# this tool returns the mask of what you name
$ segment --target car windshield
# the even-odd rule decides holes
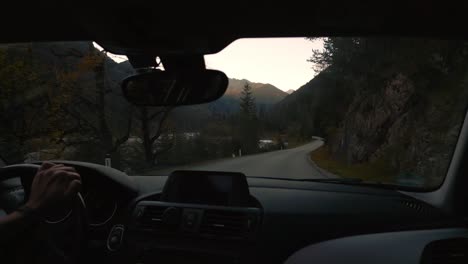
[[[219,53],[205,56],[206,68],[224,71],[230,79],[227,91],[220,99],[206,104],[178,107],[136,107],[127,102],[122,95],[120,81],[136,72],[125,57],[108,53],[92,41],[70,42],[5,44],[0,45],[0,105],[1,109],[0,154],[8,163],[29,162],[54,159],[86,161],[114,167],[132,175],[166,175],[177,169],[228,171],[242,172],[248,176],[294,179],[358,179],[371,183],[383,183],[428,189],[439,186],[443,181],[448,169],[465,115],[468,98],[468,46],[466,41],[411,38],[361,38],[322,37],[317,38],[239,39]]]

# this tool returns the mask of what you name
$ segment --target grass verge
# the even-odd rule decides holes
[[[357,164],[353,164],[349,165],[342,161],[335,159],[328,150],[327,146],[324,145],[310,153],[310,158],[314,161],[317,166],[338,176],[346,178],[359,178],[367,181],[390,182],[394,182],[397,174],[390,167],[386,161],[382,159],[372,162]]]

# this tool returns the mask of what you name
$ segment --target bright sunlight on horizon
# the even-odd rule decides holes
[[[269,83],[284,91],[292,90],[296,90],[313,78],[316,74],[312,68],[312,63],[307,61],[312,55],[312,49],[323,49],[323,41],[319,40],[311,41],[304,38],[256,38],[252,39],[240,39],[233,42],[219,53],[205,56],[206,65],[208,69],[216,69],[225,72],[229,78],[246,79],[252,82]]]
[[[312,41],[302,38],[252,38],[250,39],[240,39],[233,42],[219,53],[205,56],[206,65],[208,69],[215,69],[225,72],[229,78],[242,79],[246,79],[252,82],[267,83],[271,84],[284,91],[292,90],[296,90],[313,78],[316,74],[312,68],[312,63],[307,61],[311,57],[313,49],[323,49],[323,41],[319,39]],[[121,62],[126,60],[126,56],[114,55],[109,55],[114,61]],[[96,44],[94,45],[102,49]]]

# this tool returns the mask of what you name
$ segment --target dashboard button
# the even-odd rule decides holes
[[[124,226],[122,225],[114,225],[111,230],[108,237],[107,242],[107,246],[108,250],[113,251],[115,251],[119,249],[122,244],[124,231]]]
[[[113,235],[110,239],[109,243],[112,245],[115,245],[119,243],[119,237],[117,235]]]

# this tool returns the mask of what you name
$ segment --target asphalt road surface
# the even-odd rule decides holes
[[[295,148],[239,157],[222,159],[213,161],[209,161],[193,165],[186,166],[161,170],[154,172],[154,175],[168,175],[172,171],[177,169],[190,170],[227,171],[241,172],[248,176],[274,177],[300,179],[313,178],[326,178],[331,176],[316,166],[309,158],[309,153],[323,145],[323,141],[316,140],[312,142]]]

